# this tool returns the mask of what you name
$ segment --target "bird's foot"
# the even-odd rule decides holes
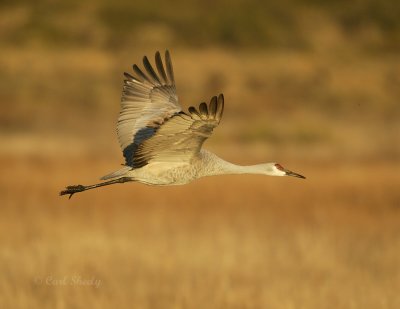
[[[73,194],[80,192],[85,191],[86,187],[82,185],[71,185],[73,186],[68,186],[65,188],[67,189],[60,192],[60,196],[69,194],[69,199],[71,198]]]

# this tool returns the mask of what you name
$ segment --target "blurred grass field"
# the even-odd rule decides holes
[[[398,202],[400,197],[397,188],[399,177],[385,163],[366,168],[362,164],[337,166],[293,164],[310,178],[303,182],[293,179],[228,176],[200,180],[187,186],[157,188],[138,185],[122,185],[61,200],[56,193],[65,183],[65,179],[91,180],[93,169],[106,170],[110,163],[104,160],[71,160],[65,165],[55,158],[39,159],[16,158],[3,161],[1,186],[3,199],[1,222],[2,308],[24,308],[29,307],[64,308],[92,306],[102,308],[114,306],[126,308],[199,308],[395,308],[399,306],[398,286],[400,278],[398,265],[400,239]],[[99,286],[70,284],[73,276],[99,280]],[[67,276],[66,284],[54,282],[52,278],[60,280]],[[31,179],[21,179],[28,169]],[[92,168],[87,169],[87,161],[92,161]]]
[[[0,308],[229,308],[400,308],[400,268],[400,144],[400,71],[398,9],[396,0],[374,6],[373,1],[357,1],[351,4],[311,1],[283,1],[279,6],[251,1],[245,11],[241,1],[214,4],[211,11],[201,3],[176,1],[172,7],[182,7],[179,12],[156,3],[116,1],[112,8],[105,2],[78,2],[57,6],[51,1],[41,1],[34,5],[21,1],[0,4],[1,41],[0,60],[0,240]],[[76,195],[70,200],[57,196],[65,185],[96,183],[99,177],[117,168],[122,161],[115,130],[124,71],[130,71],[130,65],[167,48],[171,50],[180,101],[185,109],[223,91],[226,99],[226,109],[221,123],[205,146],[227,160],[242,164],[275,161],[292,170],[308,176],[306,180],[245,175],[204,178],[182,187],[150,187],[134,183],[114,186]]]

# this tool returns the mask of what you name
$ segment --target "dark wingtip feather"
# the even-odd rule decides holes
[[[128,80],[138,80],[136,78],[129,73],[127,72],[125,72],[123,73],[125,78]]]
[[[209,108],[209,113],[211,117],[212,115],[212,118],[215,118],[217,109],[217,97],[215,96],[213,96],[210,101]]]
[[[199,112],[197,111],[195,107],[191,106],[188,109],[189,112],[194,119],[201,119],[201,116]]]
[[[172,85],[174,85],[175,84],[174,75],[173,69],[172,62],[169,50],[166,50],[165,55],[166,65],[168,77]]]
[[[166,74],[162,60],[161,55],[159,51],[157,51],[155,55],[155,60],[157,69],[159,74],[163,80],[166,84],[168,83],[168,79]]]
[[[206,103],[204,102],[202,102],[199,106],[199,110],[202,118],[208,118],[208,108]]]
[[[143,61],[144,66],[146,70],[149,75],[153,80],[155,83],[156,84],[160,85],[161,83],[159,78],[153,68],[153,67],[150,62],[146,56],[144,56]]]
[[[217,105],[216,118],[218,121],[218,123],[221,119],[223,114],[224,108],[224,95],[221,93],[218,97]]]
[[[133,66],[132,65],[134,71],[140,80],[141,82],[146,81],[150,83],[152,82],[149,79],[141,70],[135,63]]]

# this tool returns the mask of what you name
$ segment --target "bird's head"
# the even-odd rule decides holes
[[[270,175],[279,176],[291,176],[300,178],[305,179],[306,177],[297,173],[291,171],[285,168],[281,165],[277,163],[271,163],[273,164],[269,164],[268,168],[269,168]]]

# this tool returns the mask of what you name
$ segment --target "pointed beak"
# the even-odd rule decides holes
[[[306,177],[297,173],[293,172],[289,170],[285,170],[286,176],[291,176],[300,178],[305,179],[306,179]]]

